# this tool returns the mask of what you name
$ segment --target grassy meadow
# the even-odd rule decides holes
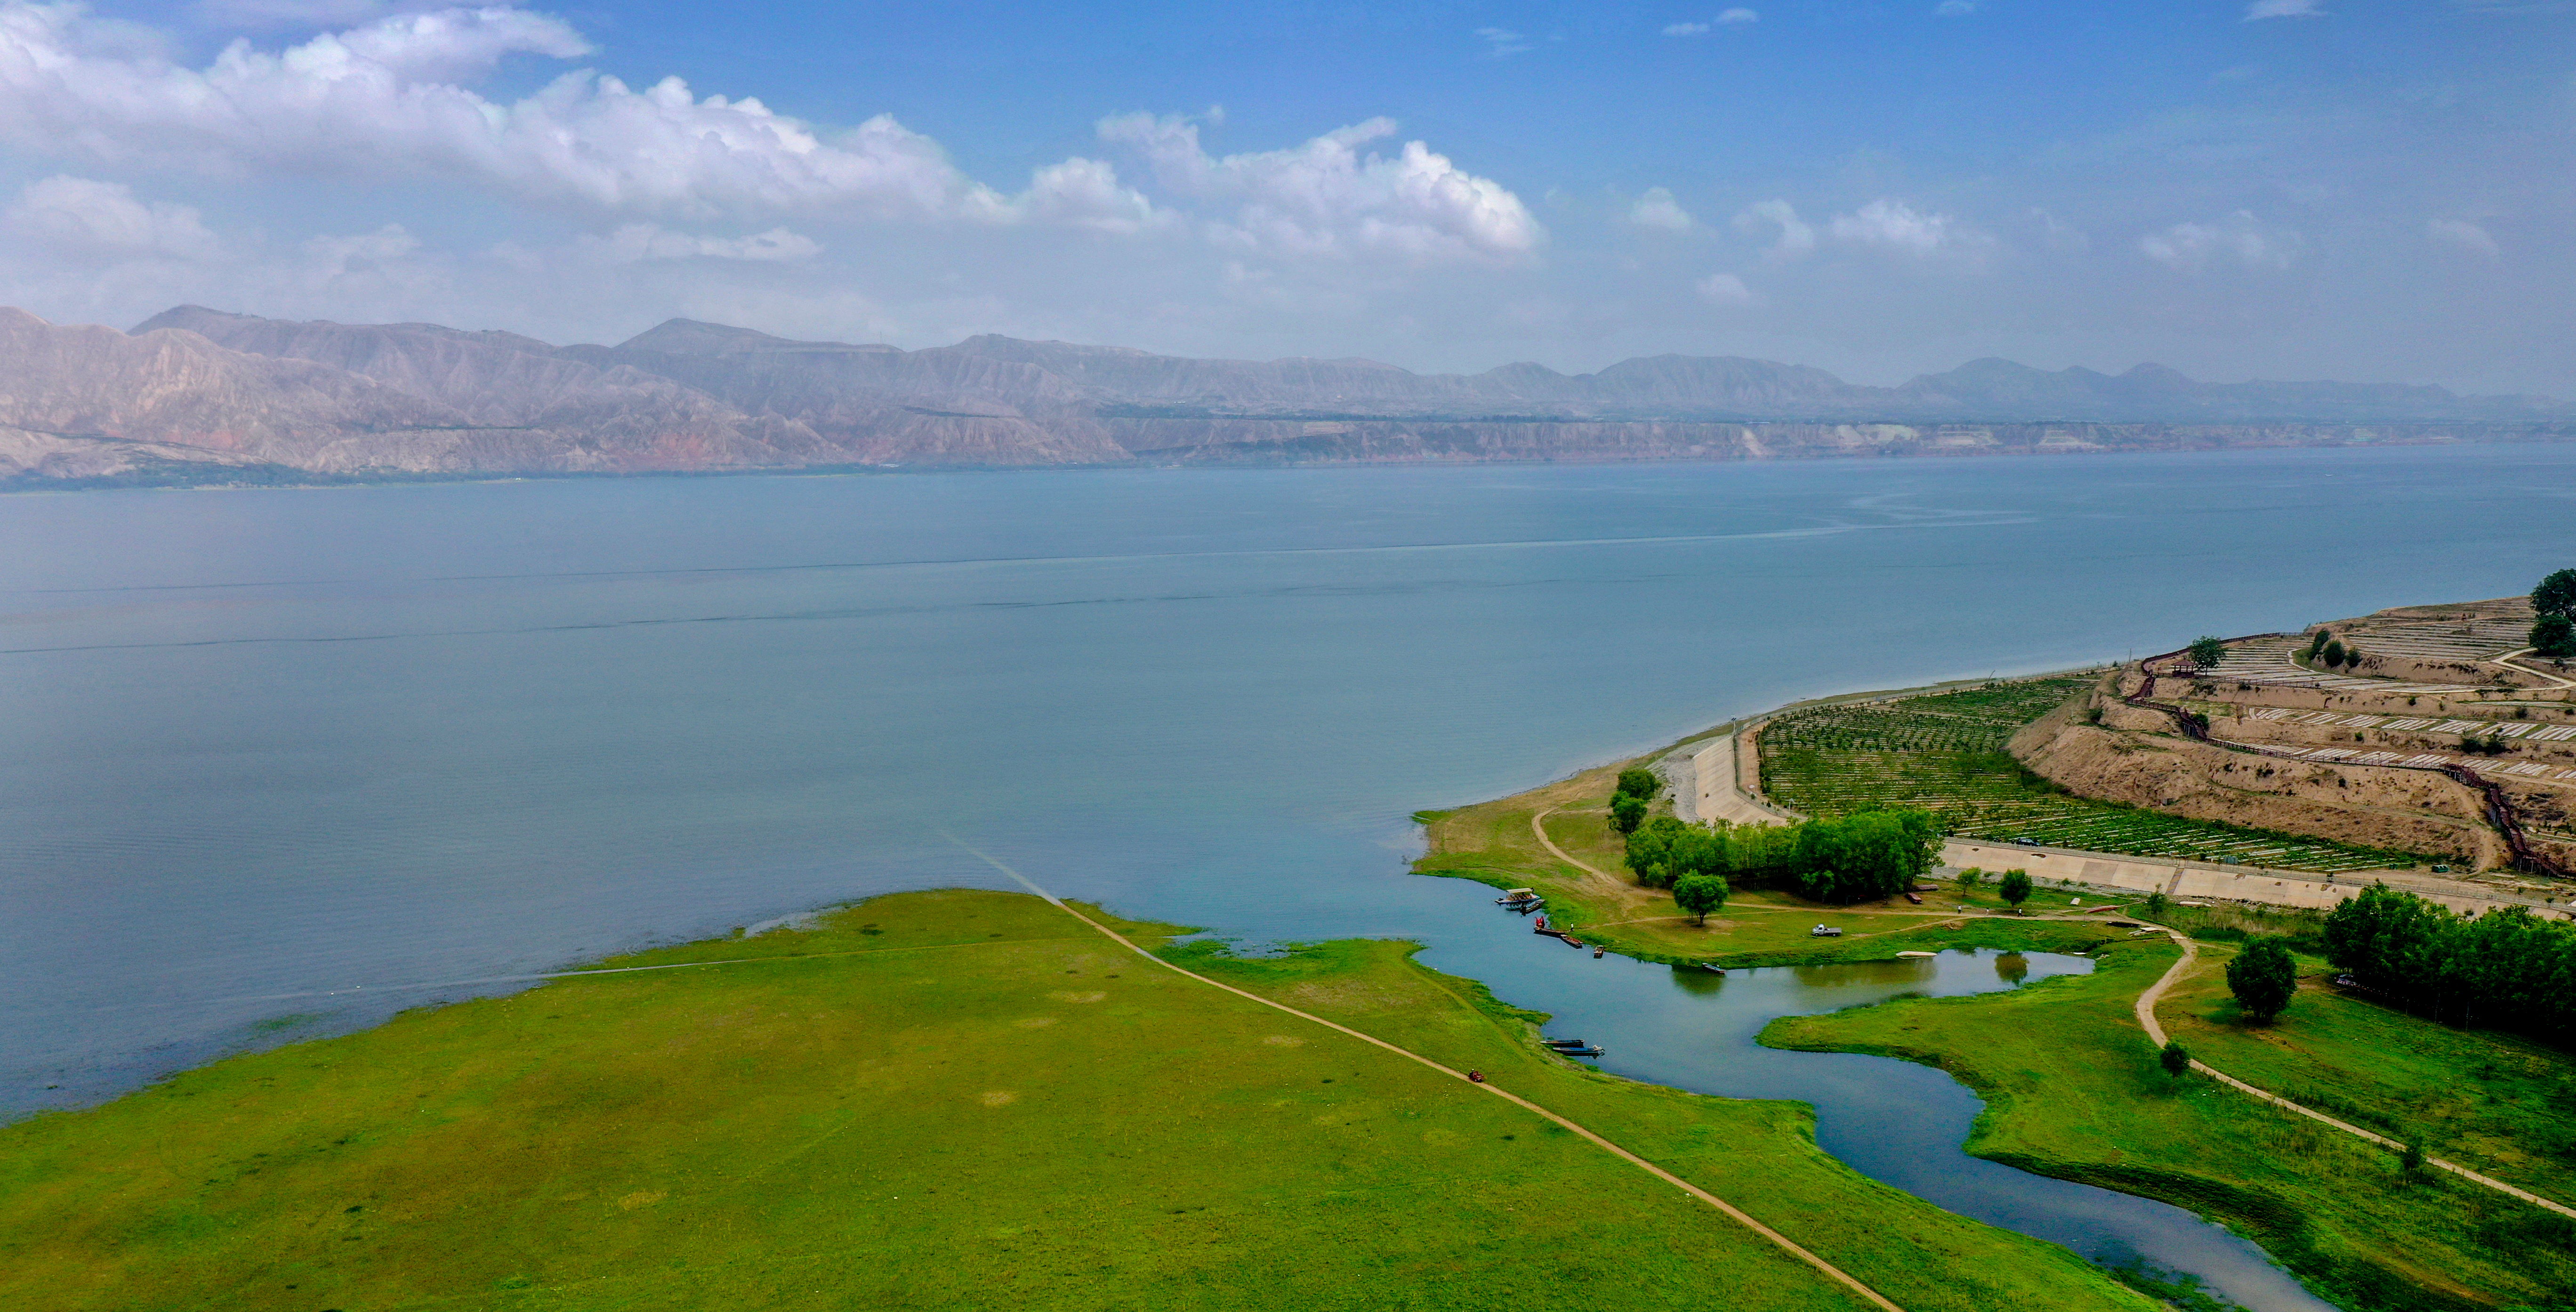
[[[1030,896],[952,891],[881,898],[827,915],[809,928],[646,952],[603,965],[728,964],[558,980],[516,995],[408,1013],[375,1030],[220,1061],[104,1106],[0,1126],[0,1306],[58,1311],[463,1309],[1856,1308],[1848,1292],[1722,1217],[1542,1119],[1413,1062],[1160,969]],[[2064,1251],[1966,1221],[1859,1177],[1814,1148],[1801,1106],[1701,1098],[1590,1073],[1535,1048],[1530,1017],[1414,963],[1401,943],[1340,943],[1249,961],[1129,924],[1122,928],[1204,970],[1465,1067],[1585,1123],[1776,1225],[1912,1309],[2145,1308],[2144,1302]]]
[[[2301,986],[2289,1010],[2268,1025],[2246,1021],[2223,980],[2231,950],[2203,948],[2200,963],[2163,999],[2158,1015],[2171,1034],[2211,1065],[2274,1092],[2557,1201],[2576,1205],[2576,1061],[2570,1054],[2511,1035],[2449,1027],[2336,990],[2327,983],[2336,972],[2318,958],[2301,957]]]
[[[2201,1078],[2167,1076],[2130,1012],[2134,998],[2171,964],[2179,950],[2161,937],[2106,948],[2094,975],[2058,977],[2012,992],[1949,1000],[1906,999],[1830,1015],[1776,1020],[1763,1041],[1784,1047],[1877,1053],[1936,1064],[1975,1088],[1987,1103],[1967,1146],[1977,1156],[2187,1206],[2253,1238],[2333,1302],[2369,1312],[2560,1307],[2576,1302],[2576,1227],[2540,1209],[2434,1170],[2406,1171],[2396,1155]],[[2389,1088],[2287,1057],[2269,1067],[2242,1061],[2244,1050],[2187,1026],[2182,1040],[2217,1068],[2275,1088],[2308,1092],[2292,1072],[2355,1103],[2387,1095]],[[2411,1032],[2352,1036],[2358,1044],[2420,1045],[2430,1036]],[[2203,993],[2166,1003],[2167,1021],[2208,1008]],[[2406,1062],[2389,1049],[2337,1050],[2352,1061]]]

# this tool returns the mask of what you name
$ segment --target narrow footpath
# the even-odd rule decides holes
[[[1554,1123],[1717,1210],[1842,1285],[1884,1312],[1904,1312],[1901,1307],[1854,1277],[1722,1199],[1640,1157],[1590,1129],[1488,1081],[1472,1081],[1462,1072],[1363,1032],[1196,973],[1165,960],[1080,912],[1008,865],[952,837],[951,841],[1082,923],[1149,962],[1215,988],[1368,1043],[1498,1097]],[[1602,879],[1602,874],[1567,857],[1563,858]]]
[[[2138,996],[2134,1015],[2154,1045],[2161,1050],[2170,1040],[2155,1015],[2155,1006],[2162,997],[2197,961],[2197,947],[2189,937],[2166,926],[2157,926],[2179,945],[2182,955],[2157,982]],[[2406,1145],[2297,1103],[2247,1083],[2194,1059],[2190,1068],[2263,1101],[2317,1121],[2393,1151],[2404,1152]],[[2505,1183],[2446,1160],[2427,1156],[2426,1163],[2471,1181],[2570,1218],[2576,1218],[2576,1209]]]

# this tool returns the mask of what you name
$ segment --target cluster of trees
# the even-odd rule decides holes
[[[1628,835],[1626,863],[1642,884],[1679,889],[1692,877],[1716,877],[1722,882],[1779,884],[1819,901],[1844,904],[1897,894],[1936,865],[1943,835],[1931,814],[1922,811],[1896,810],[1817,819],[1790,826],[1689,826],[1672,817],[1658,817]]]
[[[2340,905],[2326,920],[2323,937],[2327,958],[2361,984],[2398,1004],[2446,1022],[2512,1030],[2559,1042],[2576,1038],[2576,923],[2541,919],[2518,906],[2467,918],[2409,892],[2376,885]]]
[[[2226,649],[2224,641],[2218,637],[2204,635],[2189,645],[2188,652],[2196,667],[2202,670],[2214,669],[2223,658]]]
[[[2538,616],[2528,639],[2541,655],[2561,659],[2576,657],[2576,569],[2561,569],[2547,576],[2531,593],[2531,601]]]
[[[2321,629],[2313,637],[2307,655],[2311,662],[2329,667],[2338,667],[2348,664],[2358,664],[2362,654],[2356,649],[2348,649],[2331,632]]]
[[[2017,912],[2032,894],[2034,885],[2026,870],[2016,868],[2002,872],[1997,878],[1997,894]],[[1982,882],[1987,875],[1983,870],[1971,867],[1961,872],[1957,879],[1964,891],[1972,893]]]
[[[1659,796],[1662,788],[1662,780],[1649,769],[1631,768],[1620,772],[1610,808],[1610,821],[1613,828],[1623,835],[1633,834],[1644,821],[1652,802]]]

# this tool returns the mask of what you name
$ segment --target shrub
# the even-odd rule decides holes
[[[1661,779],[1652,770],[1641,768],[1631,768],[1620,771],[1614,795],[1634,796],[1649,802],[1660,796],[1663,786]]]
[[[2169,1041],[2160,1052],[2159,1059],[2161,1066],[2170,1075],[2179,1077],[2188,1071],[2191,1059],[2186,1049],[2177,1041]]]
[[[2226,649],[2223,640],[2213,636],[2202,636],[2189,645],[2188,652],[2196,667],[2208,670],[2218,665],[2223,657]]]
[[[2003,873],[1998,886],[1999,894],[2006,902],[2017,910],[2032,894],[2032,881],[2025,870],[2015,869]]]

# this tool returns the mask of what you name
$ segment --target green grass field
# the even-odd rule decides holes
[[[1455,1079],[1137,959],[1035,898],[983,892],[885,897],[824,917],[814,928],[647,952],[609,965],[744,962],[556,981],[510,997],[410,1013],[368,1032],[229,1059],[88,1112],[44,1115],[0,1129],[0,1307],[150,1310],[974,1308],[1083,1309],[1855,1308],[1848,1293],[1731,1222],[1549,1123]],[[1814,1148],[1802,1107],[1701,1098],[1599,1076],[1536,1050],[1528,1017],[1415,964],[1401,943],[1334,943],[1278,959],[1232,960],[1202,942],[1167,948],[1196,966],[1465,1066],[1594,1127],[1785,1229],[1913,1309],[2145,1307],[2071,1254],[1957,1218],[1855,1175]]]
[[[2158,1015],[2169,1030],[2203,1059],[2233,1075],[2392,1138],[2420,1142],[2428,1152],[2569,1205],[2576,1205],[2576,1061],[2565,1052],[2507,1035],[2445,1026],[2342,993],[2326,983],[2337,972],[2320,960],[2302,957],[2302,986],[2290,1010],[2268,1026],[2246,1023],[2224,983],[2223,966],[2232,952],[2204,950],[2201,964],[2166,997]]]
[[[1968,1144],[1971,1152],[2028,1169],[2163,1199],[2223,1221],[2266,1247],[2333,1302],[2372,1312],[2565,1306],[2576,1301],[2576,1227],[2547,1212],[2436,1171],[2406,1172],[2395,1155],[2197,1076],[2180,1080],[2164,1075],[2129,1011],[2136,995],[2172,963],[2177,949],[2157,939],[2107,948],[2094,975],[2058,977],[2014,992],[1947,1000],[1909,999],[1822,1017],[1784,1018],[1766,1029],[1764,1041],[1778,1046],[1899,1056],[1940,1066],[1975,1088],[1988,1103]],[[2228,1065],[2238,1050],[2213,1043],[2201,1056],[2251,1080],[2260,1074]],[[2357,1083],[2342,1086],[2355,1101],[2384,1095],[2386,1089]],[[2367,1041],[2422,1042],[2422,1034],[2380,1034]]]
[[[1759,734],[1763,789],[1782,804],[1808,814],[1837,815],[1899,806],[1931,810],[1958,837],[2003,840],[2028,837],[2047,844],[2097,851],[2327,872],[2411,866],[2416,856],[2202,821],[2076,796],[2029,772],[2003,750],[2013,733],[2091,685],[2094,675],[2073,675],[1867,703],[1824,705],[1786,712]]]

